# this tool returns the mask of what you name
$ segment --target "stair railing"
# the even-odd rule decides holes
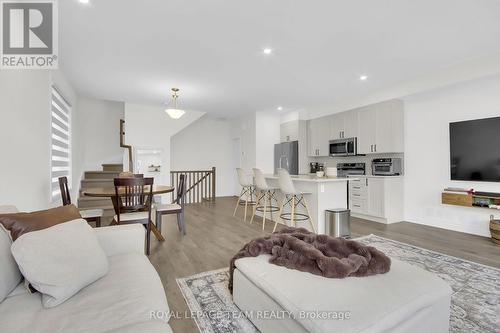
[[[132,146],[130,145],[126,145],[125,142],[125,132],[124,127],[125,121],[122,119],[120,119],[120,147],[127,149],[128,149],[128,155],[129,171],[132,172],[133,172],[133,163],[132,150]]]
[[[185,203],[190,203],[213,202],[216,196],[216,168],[214,167],[210,170],[193,170],[171,171],[170,173],[172,186],[176,189],[172,193],[172,201],[175,202],[177,195],[177,190],[181,174],[185,175],[186,188],[185,199]]]

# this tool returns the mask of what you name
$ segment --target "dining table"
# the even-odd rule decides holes
[[[116,199],[116,193],[114,187],[97,187],[93,188],[89,188],[82,191],[84,196],[93,197],[110,198],[114,202]],[[153,185],[152,194],[157,195],[170,193],[174,191],[174,187],[166,185]],[[160,241],[164,241],[165,239],[157,228],[155,223],[151,223],[151,230],[159,242]],[[149,191],[149,185],[146,185],[143,192],[148,193]],[[155,216],[153,213],[150,215]]]

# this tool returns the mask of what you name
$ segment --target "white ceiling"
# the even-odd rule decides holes
[[[62,68],[78,92],[88,96],[112,100],[159,105],[169,100],[170,87],[181,88],[179,103],[182,108],[201,111],[225,117],[258,110],[274,110],[280,105],[289,110],[329,105],[348,98],[355,98],[467,61],[500,54],[500,0],[324,0],[320,1],[266,0],[139,0],[90,0],[91,5],[82,5],[76,0],[59,0],[60,22],[60,59]],[[273,49],[272,55],[264,55],[261,50],[267,46]],[[364,83],[358,79],[362,73],[370,76]]]

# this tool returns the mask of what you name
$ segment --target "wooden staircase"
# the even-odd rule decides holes
[[[84,173],[84,177],[81,181],[78,202],[78,207],[82,209],[104,209],[103,222],[104,225],[108,224],[112,219],[114,215],[114,209],[110,198],[89,197],[81,195],[83,191],[90,188],[101,187],[114,188],[114,178],[117,178],[123,170],[123,164],[102,164],[103,171],[87,171]]]

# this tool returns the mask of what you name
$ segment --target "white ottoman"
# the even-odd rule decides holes
[[[434,332],[448,332],[451,294],[451,289],[448,284],[433,274],[417,267],[392,259],[391,270],[385,274],[366,277],[351,277],[344,279],[331,279],[278,266],[268,263],[269,255],[263,255],[253,258],[244,258],[237,260],[234,275],[233,299],[236,305],[245,312],[254,325],[263,333],[292,332],[322,332],[326,333],[355,332]]]

